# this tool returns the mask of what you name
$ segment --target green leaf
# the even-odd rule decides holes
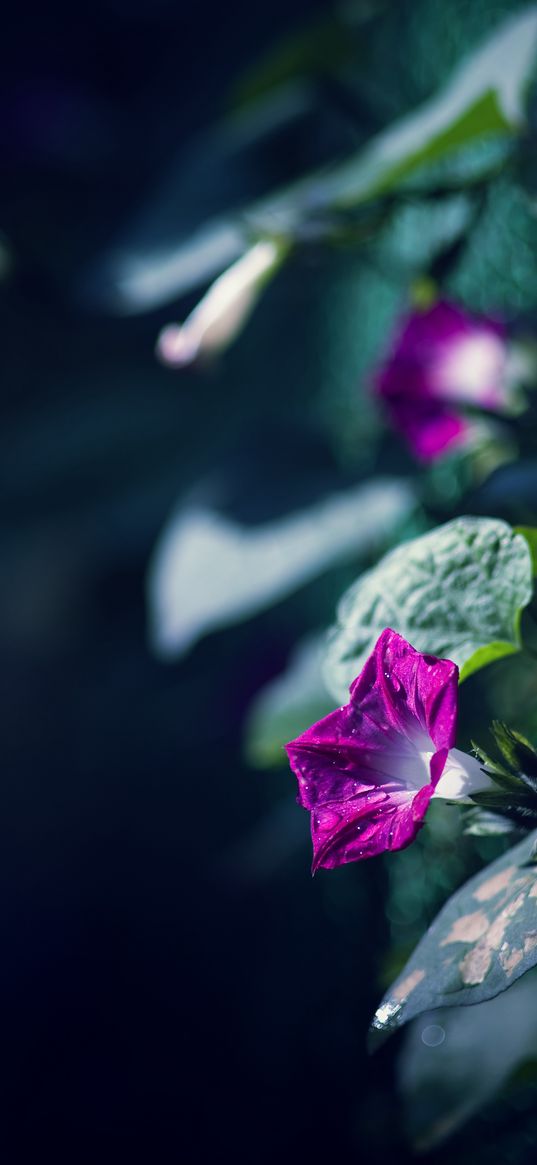
[[[526,526],[517,526],[515,529],[515,533],[521,534],[526,540],[529,546],[532,559],[533,570],[534,576],[537,576],[537,528]]]
[[[372,570],[360,576],[341,601],[337,614],[337,622],[328,644],[325,672],[327,687],[339,704],[346,699],[349,685],[358,674],[382,630],[389,626],[402,635],[418,650],[454,660],[461,670],[461,679],[493,660],[520,649],[519,623],[521,611],[530,601],[533,591],[531,558],[527,542],[505,522],[489,518],[463,517],[454,520],[393,550]]]
[[[476,806],[465,813],[463,833],[479,837],[487,837],[502,836],[517,830],[516,824],[500,814],[485,810]]]
[[[510,644],[503,641],[499,641],[491,643],[479,648],[469,657],[461,668],[460,673],[460,682],[484,667],[520,649],[520,644],[518,636],[516,642]]]
[[[516,794],[506,791],[492,792],[488,791],[478,792],[471,794],[471,800],[479,807],[503,815],[521,829],[534,829],[537,825],[537,804],[534,796],[524,791],[522,784]]]
[[[355,156],[324,174],[314,175],[252,208],[256,222],[278,222],[282,229],[293,229],[306,210],[356,206],[391,191],[429,163],[433,163],[488,135],[518,132],[524,120],[523,101],[532,71],[537,47],[537,6],[532,6],[503,23],[454,73],[450,81],[440,92],[412,113],[405,116],[375,137]],[[509,70],[504,66],[509,59]]]
[[[425,198],[416,197],[395,207],[386,224],[378,234],[376,241],[376,254],[382,263],[382,269],[400,274],[421,273],[429,268],[433,262],[453,249],[460,247],[472,222],[473,201],[466,194],[454,193],[447,197]],[[438,296],[437,288],[429,285],[424,306],[429,306]]]
[[[537,754],[530,742],[520,734],[501,722],[495,721],[491,729],[497,748],[508,767],[487,756],[484,750],[474,745],[474,752],[497,787],[471,794],[472,801],[483,810],[501,814],[522,829],[533,829],[537,821]]]
[[[173,248],[159,246],[140,253],[122,249],[113,256],[106,273],[108,295],[120,311],[136,312],[158,305],[218,275],[260,239],[291,242],[323,235],[323,217],[336,211],[359,207],[418,178],[444,160],[454,160],[469,147],[507,140],[520,131],[524,123],[524,102],[537,48],[537,5],[509,17],[456,69],[447,85],[413,112],[397,120],[344,161],[309,174],[289,186],[277,190],[246,206],[237,206],[190,223]],[[205,152],[215,148],[210,138],[204,145]],[[257,135],[266,132],[261,115]],[[224,149],[222,161],[230,162]]]
[[[537,1011],[535,1004],[537,985],[536,973],[531,973],[497,997],[470,1008],[453,1008],[429,1013],[415,1020],[407,1033],[398,1067],[398,1073],[406,1126],[412,1145],[420,1152],[428,1152],[450,1136],[499,1091],[522,1065],[537,1058]]]
[[[354,48],[351,19],[346,20],[344,11],[337,9],[317,16],[312,13],[307,23],[297,31],[289,33],[250,65],[234,86],[232,97],[238,105],[248,104],[265,94],[296,81],[299,76],[337,74],[338,69],[351,59]]]
[[[492,728],[493,734],[498,747],[513,772],[514,772],[534,790],[537,776],[537,753],[529,741],[522,735],[501,722],[495,721]]]
[[[495,759],[491,758],[484,749],[472,741],[472,749],[478,759],[490,775],[503,787],[514,788],[517,784],[517,780],[510,770],[509,770]]]
[[[464,302],[474,310],[490,313],[503,313],[510,318],[515,314],[534,311],[537,303],[537,288],[534,276],[533,256],[537,245],[537,222],[531,211],[527,199],[511,174],[505,172],[488,187],[486,199],[480,218],[469,235],[466,248],[453,272],[448,275],[444,290],[451,296]]]
[[[372,1034],[387,1034],[424,1011],[443,1006],[480,1003],[497,995],[537,963],[537,868],[529,864],[537,836],[534,831],[521,842],[475,876],[451,897],[421,941],[402,972],[385,997],[377,1011],[372,1024]]]
[[[284,745],[306,730],[308,726],[333,711],[334,703],[328,695],[322,674],[321,662],[324,651],[326,632],[308,637],[299,644],[291,657],[286,670],[260,690],[249,709],[245,729],[245,752],[247,761],[255,768],[268,768],[287,763]]]

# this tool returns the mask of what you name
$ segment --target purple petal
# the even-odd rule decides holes
[[[473,316],[461,307],[448,301],[439,301],[427,310],[413,312],[404,319],[392,348],[392,354],[404,360],[424,365],[434,360],[438,352],[446,346],[478,333],[485,333],[500,339],[505,339],[505,326],[499,321],[487,316]]]
[[[456,735],[458,669],[454,663],[418,653],[400,636],[388,628],[382,633],[372,654],[350,689],[350,702],[327,716],[287,746],[291,766],[298,779],[300,804],[312,812],[312,834],[314,845],[314,869],[321,865],[329,867],[409,844],[418,831]]]
[[[385,404],[394,426],[407,440],[413,452],[420,460],[429,461],[436,459],[466,436],[468,427],[463,417],[453,409],[453,405],[470,405],[485,409],[502,410],[508,402],[506,371],[507,348],[504,328],[500,323],[487,317],[474,317],[455,305],[440,301],[427,311],[414,313],[405,319],[393,343],[389,357],[375,377],[374,388]]]
[[[423,822],[434,789],[432,785],[423,787],[416,795],[400,792],[392,792],[391,796],[379,789],[376,798],[372,795],[364,805],[361,812],[357,802],[341,806],[331,803],[322,807],[312,814],[311,828],[314,851],[313,871],[322,868],[332,869],[346,863],[376,856],[383,851],[393,851],[404,848],[414,840]]]
[[[471,428],[463,417],[438,405],[411,401],[407,399],[391,401],[390,408],[392,423],[399,433],[405,438],[417,459],[426,463],[436,460],[450,449],[465,442]]]

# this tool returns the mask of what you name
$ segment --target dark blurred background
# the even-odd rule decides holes
[[[148,650],[144,579],[151,550],[173,505],[199,482],[217,482],[230,513],[249,523],[276,516],[361,479],[365,456],[349,454],[345,411],[354,391],[352,303],[344,326],[347,365],[339,372],[340,314],[329,344],[323,320],[328,297],[351,287],[356,258],[308,251],[271,288],[244,336],[216,368],[177,375],[157,364],[153,349],[160,326],[191,308],[197,296],[138,316],[115,315],[98,301],[99,263],[118,237],[174,236],[174,204],[181,205],[181,152],[229,109],[240,77],[278,42],[336,7],[298,0],[189,6],[167,0],[108,0],[87,8],[24,7],[11,15],[3,45],[2,94],[2,491],[4,522],[0,577],[0,631],[2,654],[1,943],[3,1160],[110,1161],[209,1161],[228,1154],[236,1161],[411,1158],[402,1136],[393,1076],[397,1039],[371,1059],[365,1047],[367,1024],[391,972],[383,964],[390,932],[383,908],[386,873],[381,861],[311,879],[307,816],[294,807],[291,774],[253,772],[241,759],[241,727],[251,696],[282,667],[299,635],[325,621],[349,576],[342,567],[253,621],[203,640],[185,661],[162,664]],[[324,112],[263,152],[263,170],[209,176],[201,198],[241,200],[356,142],[428,93],[435,77],[428,48],[410,71],[404,54],[421,23],[434,28],[428,5],[361,5],[364,29],[374,8],[382,17],[362,46],[379,90],[347,91],[318,69],[316,94]],[[523,1160],[531,1139],[516,1140],[521,1113],[508,1108],[475,1120],[462,1145],[452,1142],[434,1158],[471,1160],[484,1144],[490,1161]],[[458,4],[459,38],[438,57],[439,81],[456,58],[469,5]],[[345,386],[334,413],[329,401],[339,375]]]

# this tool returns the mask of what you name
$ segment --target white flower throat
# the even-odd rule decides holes
[[[483,772],[480,762],[475,758],[456,748],[452,748],[449,752],[443,772],[432,797],[460,801],[469,800],[471,794],[480,791],[486,791],[495,787],[493,780]],[[433,752],[429,752],[420,754],[426,764],[427,769],[430,774],[430,762]]]

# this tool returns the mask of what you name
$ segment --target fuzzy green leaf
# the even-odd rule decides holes
[[[526,540],[529,546],[532,560],[534,575],[537,576],[537,528],[525,526],[517,526],[514,532],[521,534]]]
[[[453,660],[461,670],[461,681],[478,668],[520,649],[519,621],[522,609],[529,603],[533,592],[531,556],[526,540],[503,521],[487,518],[465,517],[456,519],[427,534],[402,545],[384,557],[376,567],[361,576],[344,596],[338,609],[337,622],[328,644],[325,672],[327,686],[337,702],[345,701],[350,684],[359,672],[382,630],[389,626],[405,637],[417,650]]]
[[[244,745],[246,760],[255,768],[270,768],[288,763],[284,747],[287,742],[304,732],[309,725],[323,717],[333,710],[334,703],[329,696],[322,678],[321,661],[326,633],[322,631],[301,641],[292,655],[285,671],[263,687],[254,699],[248,711],[244,735],[245,741]]]

